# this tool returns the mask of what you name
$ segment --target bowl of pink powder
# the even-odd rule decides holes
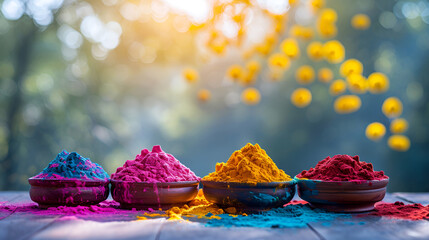
[[[181,163],[172,155],[164,152],[159,145],[155,145],[151,151],[144,149],[138,154],[134,160],[127,160],[123,166],[118,168],[111,176],[111,180],[112,186],[111,190],[112,196],[115,201],[119,202],[121,207],[129,209],[132,208],[142,209],[153,208],[165,208],[177,205],[182,205],[192,200],[197,196],[200,178],[195,175],[192,171]]]
[[[75,152],[68,152],[64,150],[57,155],[55,159],[50,162],[46,168],[42,170],[39,174],[33,177],[28,180],[31,186],[29,194],[31,199],[35,202],[39,204],[39,207],[43,208],[59,206],[66,206],[89,205],[97,204],[107,199],[109,192],[109,176],[100,165],[94,163],[88,158],[82,156]]]
[[[386,187],[389,181],[389,177],[385,175],[383,171],[374,171],[373,164],[360,161],[358,156],[340,155],[336,155],[333,157],[328,157],[322,160],[313,168],[303,171],[295,177],[297,184],[298,195],[304,200],[308,201],[312,207],[321,208],[329,211],[340,212],[361,212],[373,210],[375,204],[383,199],[386,193]]]

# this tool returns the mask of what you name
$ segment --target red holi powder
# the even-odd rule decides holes
[[[424,206],[421,204],[416,203],[414,204],[405,204],[398,201],[394,203],[386,203],[382,202],[375,205],[375,211],[368,214],[370,215],[379,216],[383,216],[391,218],[399,219],[412,220],[418,220],[429,219],[429,206]]]
[[[153,146],[152,153],[147,149],[143,149],[140,155],[136,156],[135,160],[127,160],[122,167],[117,168],[116,172],[111,175],[111,180],[120,180],[130,182],[147,182],[149,183],[166,182],[195,181],[201,180],[188,168],[182,164],[172,155],[164,152],[159,145]]]
[[[329,156],[318,163],[315,168],[310,168],[310,170],[305,170],[296,176],[299,178],[303,178],[316,180],[333,181],[350,181],[373,180],[380,180],[389,178],[381,171],[374,171],[372,163],[367,163],[359,160],[359,156],[352,157],[348,155],[336,155],[332,158]]]

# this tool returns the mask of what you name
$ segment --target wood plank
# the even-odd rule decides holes
[[[20,201],[22,198],[24,201],[26,193],[28,196],[28,192],[22,192],[24,191],[18,192],[14,192],[8,191],[6,192],[0,192],[1,198],[3,201],[0,202],[0,206],[2,207],[2,211],[0,211],[0,220],[1,220],[11,215],[13,212],[9,210],[6,210],[6,207],[10,206],[8,205],[13,205]]]
[[[309,228],[285,228],[281,229],[263,228],[237,227],[226,228],[224,227],[207,227],[200,223],[179,221],[168,221],[163,224],[159,237],[159,240],[181,239],[216,240],[220,239],[225,240],[234,240],[241,239],[239,240],[260,239],[299,239],[301,240],[314,239],[318,240],[320,238]]]
[[[409,193],[402,192],[398,193],[394,193],[394,197],[395,196],[404,200],[406,200],[413,203],[420,203],[424,205],[429,205],[429,193]]]
[[[125,221],[99,222],[77,219],[72,217],[65,218],[62,220],[58,220],[48,228],[41,231],[30,239],[152,239],[156,240],[160,229],[165,219],[161,219]]]
[[[307,228],[286,228],[282,229],[235,227],[230,228],[220,227],[205,227],[204,223],[169,221],[162,219],[135,221],[135,217],[139,213],[130,211],[108,216],[87,215],[81,216],[45,216],[22,212],[16,212],[0,221],[0,239],[112,239],[116,238],[135,239],[147,238],[152,239],[168,239],[187,238],[194,239],[198,238],[205,239],[261,239],[270,238],[313,239],[380,239],[429,239],[429,221],[410,221],[390,219],[375,216],[355,217],[348,219],[341,218],[334,220],[330,223],[311,223]],[[388,202],[403,201],[427,203],[429,194],[415,193],[399,193],[395,194],[387,194],[383,201]],[[27,192],[0,192],[0,199],[12,199],[4,204],[27,204],[32,203]],[[294,200],[301,200],[296,196]]]
[[[0,192],[0,205],[2,202],[6,202],[18,197],[21,195],[26,194],[24,193],[28,194],[28,192],[18,191],[2,191],[4,192]]]
[[[4,208],[9,205],[7,204],[14,199],[18,198],[19,196],[24,194],[24,192],[18,192],[6,191],[4,192],[0,192],[0,209],[1,207],[0,216],[0,220],[5,218],[11,215],[11,214],[12,213]]]
[[[44,229],[54,222],[55,219],[61,216],[51,216],[35,215],[30,213],[24,212],[14,212],[6,217],[0,220],[0,239],[27,239],[39,231]],[[25,204],[29,204],[33,203],[30,198],[27,192],[21,192],[18,197],[6,203],[6,205],[13,205],[17,206]]]
[[[318,232],[323,238],[328,240],[343,239],[351,240],[356,239],[429,239],[429,221],[413,221],[392,219],[384,218],[385,217],[370,216],[360,217],[361,214],[353,214],[354,216],[349,219],[338,218],[329,224],[325,223],[311,223],[310,226]],[[401,201],[402,200],[391,194],[387,194],[384,201],[389,202]]]

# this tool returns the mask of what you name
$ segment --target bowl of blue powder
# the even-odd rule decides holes
[[[109,176],[99,164],[93,162],[88,158],[86,158],[75,152],[68,152],[64,150],[57,155],[55,159],[50,162],[46,168],[42,170],[39,174],[28,179],[31,186],[30,191],[30,196],[33,201],[39,204],[39,207],[44,208],[55,206],[66,206],[89,205],[97,204],[107,199],[109,192]]]

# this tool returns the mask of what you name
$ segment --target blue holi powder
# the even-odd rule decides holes
[[[91,160],[82,156],[75,152],[70,153],[64,150],[59,153],[55,159],[51,161],[47,167],[39,174],[34,178],[55,179],[70,178],[70,179],[105,180],[109,179],[109,176],[99,164],[91,162]]]
[[[322,222],[325,224],[330,225],[329,221],[331,221],[337,218],[351,218],[352,214],[340,213],[334,213],[319,209],[311,209],[308,204],[296,204],[294,205],[288,205],[284,207],[272,209],[271,210],[255,214],[250,214],[247,216],[239,215],[235,217],[227,214],[218,215],[222,219],[210,219],[206,224],[207,226],[216,227],[249,227],[272,228],[283,228],[306,227],[307,223],[318,222]]]

